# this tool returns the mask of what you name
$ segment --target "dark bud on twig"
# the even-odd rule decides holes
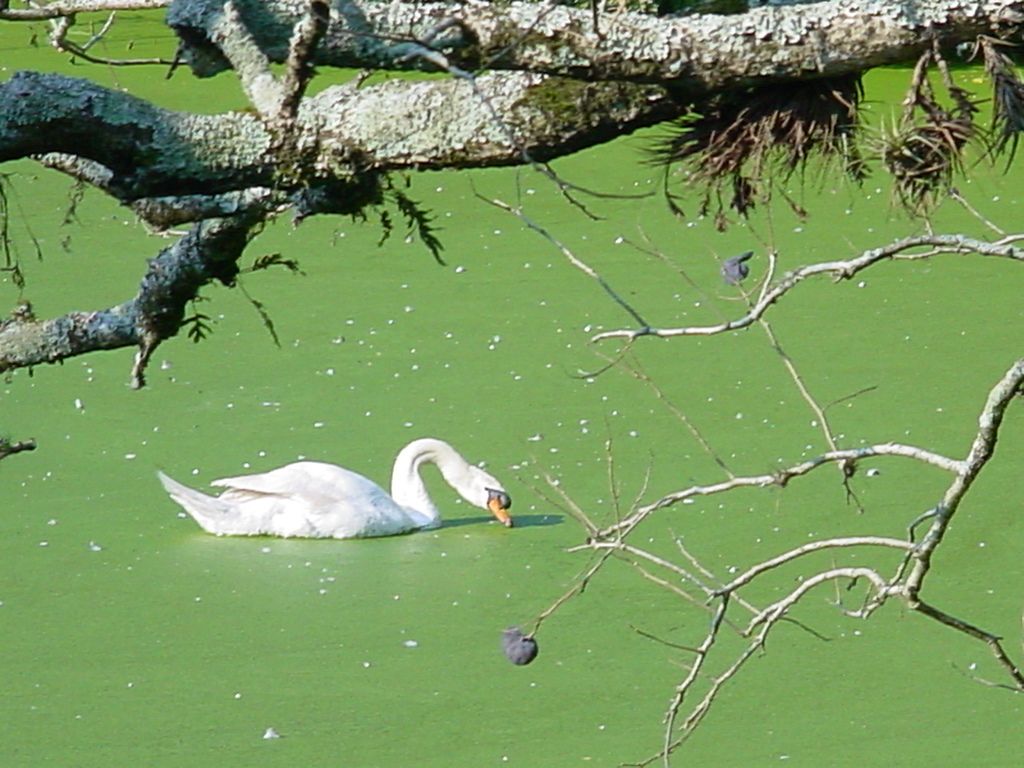
[[[505,655],[514,665],[525,665],[531,663],[536,657],[538,653],[538,644],[534,638],[527,636],[516,626],[503,631],[502,646]]]
[[[727,259],[722,265],[721,270],[721,274],[725,282],[730,285],[737,285],[749,275],[749,268],[746,263],[754,255],[754,251],[747,251],[737,256]]]

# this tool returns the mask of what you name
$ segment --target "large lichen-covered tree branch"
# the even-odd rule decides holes
[[[474,87],[458,79],[436,82],[393,81],[371,88],[336,86],[303,101],[295,121],[295,156],[275,156],[273,136],[261,119],[244,111],[204,116],[159,108],[144,100],[82,80],[54,74],[19,73],[0,86],[0,162],[49,153],[69,154],[96,162],[108,170],[107,192],[124,201],[169,195],[214,194],[254,187],[280,186],[282,176],[291,176],[296,189],[313,185],[351,183],[356,175],[403,169],[478,167],[524,163],[524,151],[539,161],[602,142],[624,129],[654,123],[678,113],[671,98],[659,88],[624,85],[600,86],[524,74],[477,78]],[[481,96],[487,99],[521,143],[511,144],[506,132],[480,104]],[[354,199],[350,211],[366,202]]]
[[[0,372],[58,361],[93,351],[135,346],[138,350],[132,373],[132,386],[142,387],[145,366],[153,350],[163,340],[177,333],[187,305],[202,286],[215,279],[232,285],[238,272],[236,260],[242,254],[259,220],[241,216],[227,219],[213,220],[194,225],[190,232],[151,260],[136,296],[116,306],[97,311],[74,312],[49,320],[36,320],[29,306],[23,305],[0,324]]]
[[[958,42],[984,34],[1012,34],[1024,20],[1021,3],[1013,0],[918,0],[912,4],[876,0],[848,0],[756,9],[744,14],[661,17],[631,11],[594,15],[591,10],[546,3],[433,2],[429,3],[360,1],[338,3],[314,63],[331,66],[406,69],[421,64],[408,58],[406,44],[426,41],[463,69],[520,70],[598,81],[670,82],[691,97],[763,82],[819,76],[836,76],[915,58],[928,46],[930,38]],[[197,74],[214,74],[228,65],[219,46],[210,41],[225,9],[222,0],[175,0],[167,18],[184,42],[183,56]],[[286,59],[288,34],[306,6],[303,0],[234,0],[263,52],[276,62]]]
[[[31,157],[111,194],[157,228],[234,215],[249,223],[291,209],[300,218],[318,213],[354,213],[381,200],[383,172],[422,168],[466,168],[543,162],[682,114],[695,95],[747,84],[832,75],[906,57],[927,37],[962,41],[982,32],[1012,31],[1018,4],[988,0],[967,6],[954,0],[923,0],[913,13],[869,0],[838,0],[821,7],[784,8],[729,17],[658,19],[640,14],[600,15],[598,27],[587,10],[515,2],[499,8],[487,4],[342,2],[328,7],[319,0],[176,0],[167,21],[180,38],[180,53],[198,75],[232,67],[254,110],[204,116],[171,111],[80,79],[20,72],[0,86],[0,161]],[[118,308],[26,325],[12,317],[0,342],[5,370],[120,344],[139,345],[135,381],[155,343],[172,333],[140,334],[138,322],[121,322]],[[401,68],[441,66],[458,77],[330,87],[313,97],[303,96],[315,64]],[[132,0],[65,0],[19,14],[2,3],[0,19],[59,18],[70,25],[76,12],[130,7]],[[852,18],[873,34],[851,35]],[[76,328],[72,347],[62,329]],[[227,252],[221,256],[232,264],[239,254]],[[141,0],[137,8],[162,5]],[[181,318],[173,305],[167,316]]]

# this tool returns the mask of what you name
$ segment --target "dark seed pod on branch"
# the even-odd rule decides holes
[[[527,636],[516,626],[503,631],[502,646],[505,656],[515,665],[525,665],[531,663],[536,657],[538,653],[538,644],[534,638]]]

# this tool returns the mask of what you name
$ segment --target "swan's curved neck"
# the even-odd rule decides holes
[[[413,441],[400,451],[394,462],[391,486],[391,497],[400,505],[425,517],[427,525],[440,523],[440,513],[430,498],[419,472],[421,466],[425,463],[436,463],[445,480],[457,490],[464,487],[469,469],[469,463],[447,443],[433,438],[426,438]]]

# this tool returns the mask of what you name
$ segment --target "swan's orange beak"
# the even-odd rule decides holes
[[[513,522],[508,512],[508,509],[511,505],[510,500],[506,494],[492,494],[487,503],[489,509],[498,521],[502,523],[505,527],[513,527]],[[508,502],[507,506],[502,502]]]

